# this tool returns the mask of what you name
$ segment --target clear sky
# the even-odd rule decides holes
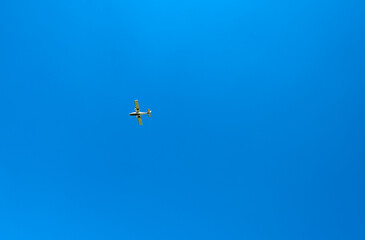
[[[365,138],[365,2],[318,0],[297,1],[239,0],[93,0],[14,1],[2,0],[0,7],[0,240],[126,239],[130,240],[213,239],[252,240],[271,239],[365,239]],[[136,118],[127,115],[134,109],[134,99],[139,99],[141,110],[152,109],[152,117],[143,116],[144,126],[139,126]]]

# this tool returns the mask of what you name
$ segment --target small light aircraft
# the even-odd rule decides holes
[[[132,116],[136,116],[138,120],[140,126],[141,125],[142,125],[141,115],[149,114],[147,115],[150,117],[151,117],[151,113],[150,109],[147,109],[147,112],[140,112],[138,101],[139,100],[136,100],[134,101],[135,105],[135,112],[130,113],[129,115]]]

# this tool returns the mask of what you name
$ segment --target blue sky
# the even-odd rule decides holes
[[[365,31],[364,3],[360,1],[245,1],[239,0],[135,1],[70,1],[5,1],[0,4],[0,195],[0,239],[129,239],[133,240],[198,239],[365,239],[364,149]],[[127,115],[133,110],[133,99],[138,99],[142,110],[152,108],[152,118],[143,118],[144,126],[139,126],[136,119]]]

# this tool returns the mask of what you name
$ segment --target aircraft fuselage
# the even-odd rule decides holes
[[[128,114],[131,116],[135,116],[148,114],[148,112],[133,112]]]

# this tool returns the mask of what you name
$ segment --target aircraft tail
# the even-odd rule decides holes
[[[149,117],[151,117],[151,112],[149,108],[147,111]]]

